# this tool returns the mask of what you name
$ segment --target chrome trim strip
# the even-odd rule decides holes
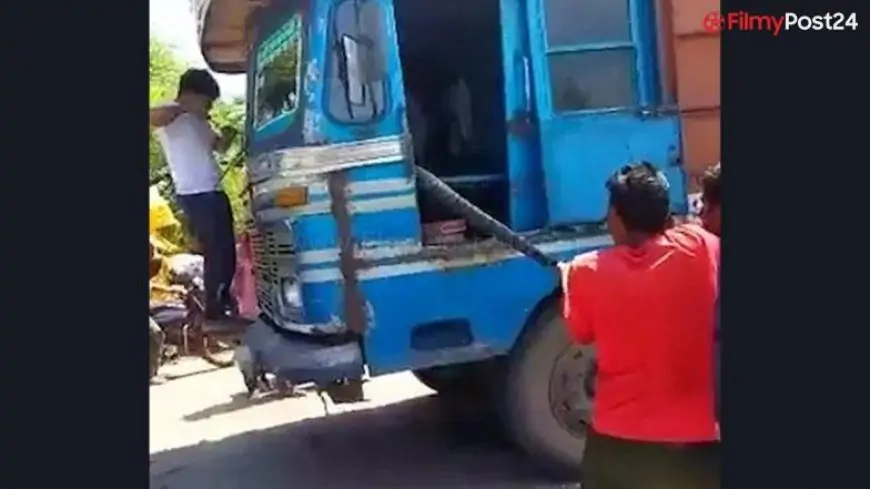
[[[308,335],[325,334],[339,334],[344,332],[348,329],[338,318],[334,318],[330,323],[301,323],[290,320],[285,320],[278,315],[273,315],[270,319],[280,328],[288,331],[300,333]]]
[[[284,149],[257,156],[249,162],[252,183],[256,185],[277,177],[301,177],[390,162],[405,159],[409,155],[410,139],[404,135],[394,135],[347,143],[292,148]]]
[[[365,243],[365,247],[357,247],[354,251],[354,257],[364,261],[375,261],[413,254],[421,251],[423,247],[417,240],[408,240],[397,243]],[[297,256],[298,264],[303,265],[315,265],[333,263],[339,261],[339,248],[328,248],[301,252]]]
[[[358,274],[358,279],[362,281],[373,280],[420,273],[443,271],[447,269],[465,268],[480,265],[496,263],[523,257],[521,253],[507,250],[504,254],[493,254],[454,259],[440,260],[436,259],[392,265],[377,266],[361,270]],[[607,235],[596,236],[567,240],[561,240],[542,244],[538,248],[546,254],[553,255],[583,249],[592,249],[612,245],[612,239]],[[305,283],[341,282],[341,275],[337,267],[331,267],[322,269],[307,270],[300,273],[300,282]]]
[[[353,201],[348,202],[347,206],[350,214],[376,213],[384,211],[416,208],[417,202],[415,193],[410,194]],[[277,220],[307,216],[331,214],[331,201],[325,200],[293,208],[269,208],[256,213],[258,221],[264,223],[273,222]]]
[[[346,193],[349,197],[388,193],[396,193],[415,189],[415,183],[413,179],[403,178],[389,178],[355,182],[350,182],[347,187]],[[286,177],[282,177],[268,180],[253,187],[254,196],[259,197],[265,194],[278,191],[285,188],[296,185],[307,185],[309,196],[328,196],[328,190],[326,182],[321,179],[311,182],[300,182],[300,178]]]

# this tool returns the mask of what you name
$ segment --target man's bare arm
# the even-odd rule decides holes
[[[185,111],[178,105],[168,105],[166,106],[161,106],[150,108],[150,123],[151,127],[156,128],[163,127],[173,122],[178,116]]]
[[[234,141],[237,135],[237,132],[231,128],[224,128],[220,131],[214,131],[214,140],[213,147],[214,151],[221,153],[227,151]]]
[[[563,317],[570,335],[576,343],[587,345],[595,342],[594,325],[590,311],[590,305],[594,302],[594,298],[588,296],[591,294],[590,283],[594,283],[594,273],[589,265],[583,263],[582,256],[574,262],[558,264],[562,275],[563,309]]]

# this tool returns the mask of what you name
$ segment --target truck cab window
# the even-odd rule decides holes
[[[300,84],[300,70],[299,61],[301,57],[302,39],[301,16],[297,14],[272,34],[261,42],[257,48],[256,53],[254,80],[253,130],[257,131],[275,121],[292,115],[297,109]]]
[[[636,106],[635,77],[636,49],[631,35],[630,24],[630,0],[545,0],[547,55],[554,112],[565,112]]]
[[[387,100],[385,81],[386,77],[385,68],[382,10],[375,0],[343,0],[334,7],[331,18],[330,35],[331,58],[327,75],[329,90],[326,103],[329,115],[336,120],[343,123],[366,123],[377,119],[385,112]]]

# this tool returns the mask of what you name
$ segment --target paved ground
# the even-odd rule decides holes
[[[192,374],[151,388],[150,417],[151,489],[363,489],[374,488],[577,489],[578,484],[554,484],[541,477],[499,435],[497,429],[472,407],[449,410],[409,373],[378,378],[366,384],[367,403],[330,408],[330,415],[325,417],[318,396],[309,392],[293,398],[264,397],[248,401],[239,395],[244,390],[237,372],[232,369],[214,371],[195,360],[166,368],[167,375]]]

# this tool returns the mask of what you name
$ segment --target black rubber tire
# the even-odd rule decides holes
[[[504,387],[503,407],[502,415],[506,430],[515,443],[525,450],[532,460],[553,477],[575,481],[582,477],[581,467],[587,438],[576,436],[561,426],[550,406],[550,382],[554,367],[561,354],[571,347],[567,331],[558,309],[558,303],[554,302],[542,311],[509,358]],[[588,353],[595,355],[590,348]]]
[[[449,396],[456,395],[481,399],[490,399],[501,395],[505,366],[505,357],[496,357],[485,360],[444,366],[434,367],[411,371],[420,382],[441,395]]]

